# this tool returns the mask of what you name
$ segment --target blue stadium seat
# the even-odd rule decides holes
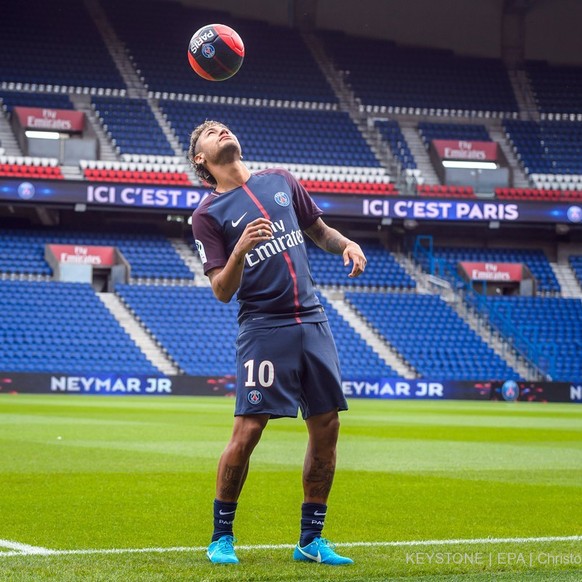
[[[538,346],[544,361],[542,367],[545,371],[551,370],[553,381],[582,382],[582,301],[578,299],[567,299],[556,297],[492,297],[487,299],[496,309],[501,311],[527,339]],[[552,346],[558,346],[555,354]]]
[[[174,152],[148,104],[146,99],[135,99],[111,97],[93,97],[92,102],[97,114],[106,128],[108,133],[121,154],[135,154],[173,156]]]
[[[238,305],[235,300],[226,305],[216,300],[210,288],[186,287],[169,287],[134,285],[117,285],[116,292],[170,356],[186,374],[203,376],[212,375],[236,375],[235,344],[238,328],[236,321]]]
[[[45,244],[77,244],[118,247],[130,264],[132,277],[142,277],[192,280],[194,276],[168,240],[162,236],[154,234],[123,234],[70,231],[59,229],[4,229],[0,235],[0,272],[11,273],[25,273],[51,276],[52,272],[44,258]]]
[[[124,41],[133,60],[148,88],[156,92],[208,95],[235,98],[251,98],[311,102],[337,103],[337,98],[296,29],[256,21],[234,18],[226,13],[195,7],[188,7],[180,3],[105,0],[103,5],[119,37]],[[239,72],[226,83],[210,83],[198,77],[189,66],[186,56],[187,42],[200,25],[212,22],[219,22],[233,27],[241,36],[245,44],[246,58]],[[136,14],[140,15],[140,25],[136,26]]]
[[[321,32],[327,50],[338,69],[346,72],[346,80],[364,104],[427,109],[502,112],[518,112],[518,107],[506,69],[501,60],[455,56],[452,51],[399,46],[389,41],[349,36],[342,32]]]
[[[345,297],[390,344],[394,346],[402,355],[422,376],[445,380],[518,379],[518,374],[510,367],[438,296],[409,294],[348,292]]]
[[[177,135],[184,150],[188,150],[192,130],[200,123],[207,119],[213,119],[225,123],[239,138],[245,159],[255,161],[319,165],[367,167],[381,167],[379,162],[355,125],[346,112],[227,105],[164,100],[160,104]]]
[[[538,249],[493,249],[450,247],[441,247],[434,250],[434,257],[441,260],[445,260],[453,271],[457,272],[457,264],[461,261],[496,262],[525,263],[529,268],[538,283],[538,292],[560,292],[560,287],[555,275],[547,258],[543,251]]]
[[[364,274],[354,279],[347,278],[352,266],[344,267],[341,258],[330,254],[320,249],[308,240],[307,248],[313,276],[318,285],[327,285],[355,287],[386,287],[408,289],[416,288],[416,283],[406,272],[395,259],[392,254],[377,243],[370,242],[361,244],[368,261]]]
[[[0,80],[9,82],[43,84],[51,88],[55,86],[101,88],[124,90],[125,84],[109,53],[98,29],[83,3],[72,0],[61,0],[57,6],[46,2],[14,2],[3,10],[0,24]]]
[[[0,311],[0,367],[6,371],[19,372],[37,372],[79,374],[113,373],[120,374],[160,374],[159,370],[151,364],[96,295],[89,284],[73,283],[8,281],[0,280],[0,302],[4,308]]]

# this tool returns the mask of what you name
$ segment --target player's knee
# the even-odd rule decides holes
[[[231,444],[243,452],[251,452],[260,439],[266,423],[257,418],[258,419],[247,419],[238,423],[233,433]]]

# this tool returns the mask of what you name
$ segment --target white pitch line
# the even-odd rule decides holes
[[[53,552],[47,548],[37,546],[33,546],[16,542],[10,540],[6,540],[0,539],[0,548],[6,548],[10,550],[14,550],[14,552],[7,552],[12,555],[25,554],[49,554]],[[4,553],[0,552],[0,555],[4,555]]]
[[[339,542],[334,545],[338,547],[399,547],[445,545],[484,544],[519,543],[574,541],[582,541],[582,535],[575,535],[571,536],[520,537],[506,538],[485,538],[463,539],[435,540],[394,541],[360,542]],[[201,552],[206,550],[207,546],[182,547],[122,548],[98,549],[55,550],[0,540],[0,547],[6,547],[10,548],[9,543],[16,549],[23,549],[19,551],[0,552],[0,558],[5,557],[36,555],[77,555],[100,554],[151,553],[186,552]],[[259,544],[257,545],[237,545],[235,549],[240,550],[293,549],[295,544]]]

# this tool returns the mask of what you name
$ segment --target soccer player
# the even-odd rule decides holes
[[[297,180],[286,170],[272,169],[251,174],[243,162],[239,140],[223,123],[207,120],[193,131],[188,155],[199,177],[214,186],[214,190],[193,213],[192,227],[198,251],[216,298],[227,304],[236,292],[240,307],[238,316],[236,405],[232,436],[219,461],[214,506],[214,530],[207,554],[212,563],[239,563],[234,548],[233,524],[239,496],[249,470],[249,460],[270,418],[296,417],[299,407],[305,420],[309,437],[303,471],[304,502],[302,506],[300,538],[292,556],[296,560],[334,565],[351,564],[352,560],[337,554],[322,534],[336,463],[336,446],[339,430],[339,411],[348,409],[341,387],[338,357],[325,312],[316,295],[309,267],[303,232],[322,249],[342,256],[345,265],[353,264],[348,277],[357,277],[365,270],[366,259],[359,245],[327,226],[321,218],[322,212]]]

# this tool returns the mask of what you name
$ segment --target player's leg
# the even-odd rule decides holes
[[[232,435],[219,461],[216,488],[216,499],[228,503],[236,503],[247,475],[250,457],[255,447],[258,443],[270,417],[267,413],[254,415],[235,416]]]
[[[336,409],[327,413],[321,414],[307,418],[305,422],[308,430],[309,438],[304,462],[303,475],[304,503],[326,504],[332,486],[336,462],[336,448],[339,432],[339,417]]]
[[[333,546],[322,535],[327,509],[327,502],[334,478],[336,463],[336,450],[340,425],[338,411],[348,408],[341,387],[337,352],[327,323],[305,325],[304,350],[305,354],[304,389],[302,393],[302,411],[306,420],[309,437],[304,464],[303,477],[304,501],[302,507],[300,540],[294,551],[294,560],[313,561],[331,565],[351,564],[353,560],[339,555],[333,550]]]
[[[235,417],[232,435],[219,461],[216,486],[216,497],[214,501],[214,529],[211,543],[207,552],[208,558],[214,563],[238,563],[234,548],[234,542],[233,525],[239,496],[247,476],[251,454],[258,443],[270,416],[262,413],[261,415],[244,415]]]

